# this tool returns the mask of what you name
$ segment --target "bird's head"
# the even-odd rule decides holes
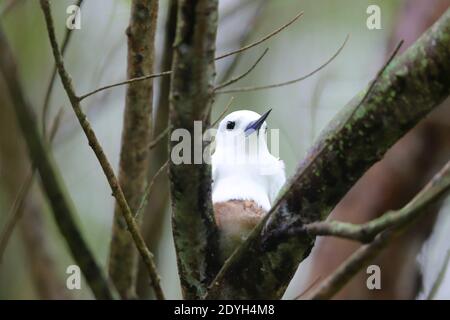
[[[233,112],[228,115],[220,122],[216,136],[217,147],[237,147],[246,143],[253,138],[259,143],[263,143],[266,147],[265,135],[267,128],[266,118],[267,118],[271,111],[271,109],[262,115],[261,115],[253,111],[243,110]]]

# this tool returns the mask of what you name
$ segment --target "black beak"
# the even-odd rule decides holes
[[[248,136],[252,134],[254,132],[259,130],[268,116],[272,110],[273,109],[270,109],[258,119],[254,121],[253,121],[245,128],[244,132],[246,136]]]

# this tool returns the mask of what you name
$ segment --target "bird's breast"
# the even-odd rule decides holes
[[[239,244],[244,241],[251,231],[263,218],[267,211],[255,202],[250,200],[231,200],[227,201],[214,203],[214,214],[217,225],[220,231],[221,239],[221,250],[225,257],[228,257]]]

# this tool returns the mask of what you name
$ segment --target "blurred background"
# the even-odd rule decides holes
[[[312,71],[331,57],[349,34],[350,38],[340,55],[320,72],[299,83],[269,90],[217,95],[211,119],[217,119],[232,95],[234,99],[231,110],[250,109],[261,113],[272,107],[268,127],[280,129],[280,157],[285,161],[288,175],[292,175],[314,140],[332,117],[373,78],[400,39],[405,39],[404,50],[420,36],[450,5],[449,0],[373,0],[369,1],[357,0],[220,0],[217,54],[227,52],[258,39],[289,21],[301,10],[305,15],[290,27],[261,45],[233,58],[217,61],[217,83],[246,71],[267,47],[268,53],[252,73],[232,87],[271,84],[297,78]],[[394,146],[383,159],[367,172],[331,214],[333,218],[360,224],[389,210],[402,207],[450,157],[450,105],[447,101]],[[23,206],[23,216],[14,231],[0,262],[0,299],[93,298],[88,288],[83,281],[82,290],[65,290],[66,268],[73,262],[55,225],[36,178]],[[53,153],[78,213],[78,224],[101,265],[107,268],[114,203],[108,184],[75,118],[58,78],[49,105],[48,119],[53,119],[61,107],[64,111],[53,145]],[[74,30],[65,56],[66,66],[72,76],[77,93],[81,94],[126,78],[126,29],[129,20],[130,0],[85,0],[81,10],[81,30]],[[422,289],[422,275],[417,258],[420,252],[422,261],[434,261],[428,269],[441,265],[450,241],[434,240],[442,247],[435,253],[431,246],[424,252],[421,247],[432,231],[435,219],[440,210],[439,222],[448,226],[450,205],[433,207],[434,213],[388,248],[374,263],[380,265],[382,274],[382,290],[368,290],[366,286],[367,273],[363,272],[353,279],[336,297],[342,299],[414,299]],[[25,91],[37,114],[41,118],[45,94],[53,68],[53,60],[38,0],[0,0],[1,23],[14,51]],[[22,137],[17,125],[4,83],[0,76],[0,231],[4,228],[14,201],[30,171],[30,165]],[[164,290],[169,298],[177,299],[181,297],[170,225],[167,176],[163,174],[156,179],[144,218],[143,231],[156,257]],[[83,101],[83,106],[111,162],[118,167],[125,95],[125,86],[101,92]],[[330,273],[359,246],[353,242],[329,238],[318,240],[309,258],[302,263],[284,297],[294,299],[312,284]],[[167,37],[170,33],[171,0],[160,0],[157,40],[157,56],[156,71],[169,71]],[[163,79],[156,79],[154,118],[155,135],[165,129],[167,121],[167,99],[161,95],[167,85]],[[57,34],[61,40],[66,30],[66,9],[73,1],[52,1]],[[381,9],[381,30],[368,30],[366,7],[376,3]],[[165,143],[152,150],[152,176],[165,160]],[[138,293],[141,298],[151,297],[146,277],[141,276],[138,285]],[[446,237],[444,230],[436,230],[436,237]],[[450,298],[450,291],[439,297]]]

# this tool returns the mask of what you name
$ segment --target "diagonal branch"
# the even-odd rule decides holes
[[[242,74],[231,79],[221,84],[217,85],[214,89],[214,91],[216,91],[232,84],[237,82],[245,77],[254,70],[254,69],[266,54],[267,53],[269,49],[267,47],[264,51],[249,69]]]
[[[88,247],[75,222],[76,212],[68,196],[58,171],[51,155],[39,132],[36,122],[36,118],[31,107],[22,90],[21,84],[13,57],[5,36],[0,27],[0,68],[11,96],[11,100],[14,104],[14,108],[18,122],[26,142],[30,156],[39,173],[43,187],[50,204],[57,225],[68,246],[75,263],[80,267],[89,286],[97,299],[111,299],[115,298],[114,290],[109,284],[101,268],[96,261],[92,253]]]
[[[382,250],[427,212],[426,208],[447,195],[450,188],[450,162],[448,162],[440,172],[436,174],[430,182],[403,208],[395,212],[397,219],[390,224],[390,228],[377,235],[373,242],[363,246],[356,251],[334,272],[323,281],[310,295],[310,299],[330,299],[345,286],[348,282],[354,276]]]
[[[218,94],[230,93],[245,92],[262,90],[276,88],[285,86],[297,83],[302,81],[310,77],[318,72],[324,68],[334,60],[338,56],[345,46],[348,40],[349,35],[347,35],[343,43],[333,55],[324,63],[312,71],[305,75],[292,80],[286,81],[279,83],[267,85],[257,86],[253,86],[227,89],[223,90],[216,90],[215,93]]]
[[[212,284],[207,298],[280,298],[301,261],[307,257],[314,243],[314,238],[306,235],[289,235],[289,229],[316,221],[324,220],[339,201],[370,166],[377,162],[392,145],[444,100],[450,94],[450,42],[447,37],[450,32],[450,9],[418,41],[401,55],[393,60],[380,77],[367,100],[360,105],[361,98],[367,92],[367,88],[352,99],[340,114],[339,113],[311,149],[309,153],[285,188],[283,194],[275,204],[271,211],[255,229],[247,240],[230,258],[223,267]]]
[[[215,57],[215,60],[219,60],[223,58],[228,57],[235,54],[240,53],[256,46],[268,40],[282,31],[288,27],[296,21],[303,15],[303,11],[301,11],[292,19],[282,26],[267,35],[256,41],[252,43],[238,49]]]
[[[45,135],[46,134],[47,128],[47,121],[48,113],[50,105],[50,101],[54,86],[57,74],[56,65],[54,65],[52,71],[50,79],[45,95],[42,110],[41,120],[42,122],[42,129]],[[61,47],[61,52],[62,56],[64,56],[73,33],[73,29],[66,28]],[[81,7],[84,0],[77,0],[76,6]]]
[[[149,168],[149,150],[148,146],[152,137],[152,126],[153,82],[149,81],[131,82],[127,88],[123,124],[119,169],[119,182],[130,209],[134,213],[139,209],[141,196],[145,189]],[[128,50],[127,73],[128,78],[138,77],[153,72],[154,58],[154,47],[158,10],[158,0],[132,0],[131,5],[130,21],[126,32],[128,39]],[[133,241],[129,234],[121,213],[121,206],[116,202],[113,222],[109,261],[109,273],[121,296],[127,300],[136,296],[135,287],[138,267],[137,254]],[[133,214],[139,226],[142,219],[136,219],[139,215]]]
[[[159,77],[169,75],[173,72],[170,71],[163,71],[165,72],[156,73],[142,76],[136,77],[123,81],[116,83],[115,83],[101,87],[82,95],[77,100],[81,101],[88,97],[89,97],[99,92],[119,86],[130,84],[134,84],[134,83]]]
[[[147,247],[139,231],[139,227],[134,219],[130,209],[110,163],[105,154],[86,116],[82,110],[79,100],[75,93],[71,79],[65,68],[59,48],[56,39],[53,21],[48,0],[41,0],[40,2],[45,18],[49,38],[59,75],[68,96],[73,109],[82,128],[99,162],[110,185],[113,195],[116,199],[137,248],[145,264],[151,280],[153,287],[158,298],[163,299],[164,295],[160,285],[160,281],[152,254]]]
[[[1,263],[4,252],[7,246],[9,240],[17,224],[23,216],[24,212],[23,208],[25,204],[25,201],[28,195],[34,180],[34,175],[36,171],[36,166],[32,165],[30,171],[22,184],[18,193],[15,198],[12,206],[10,212],[9,217],[6,223],[4,229],[0,233],[0,263]],[[63,113],[61,108],[55,118],[50,131],[50,144],[54,138],[59,127],[60,121]]]

